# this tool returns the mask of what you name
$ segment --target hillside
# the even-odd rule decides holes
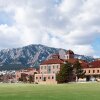
[[[40,45],[31,45],[20,48],[9,49],[5,49],[0,51],[0,70],[13,70],[20,69],[28,67],[32,66],[30,67],[34,67],[33,66],[37,68],[38,68],[40,63],[45,60],[52,54],[58,53],[62,56],[64,55],[65,51],[64,49],[61,49],[49,47],[42,45],[38,44]],[[88,61],[92,61],[94,59],[91,57],[81,55],[77,55],[76,53],[75,57],[78,58],[83,59]]]

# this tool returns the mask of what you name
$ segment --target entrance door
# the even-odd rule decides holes
[[[43,81],[46,81],[46,77],[44,77]]]
[[[86,81],[90,81],[91,76],[90,78],[90,76],[86,76]]]

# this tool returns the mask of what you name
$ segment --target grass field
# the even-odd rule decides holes
[[[42,85],[26,84],[0,84],[0,100],[100,100],[100,83],[85,83],[81,84],[77,83],[78,84],[71,84],[55,85]]]

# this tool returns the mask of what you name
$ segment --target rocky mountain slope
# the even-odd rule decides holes
[[[0,70],[13,70],[20,69],[28,67],[33,67],[33,66],[37,68],[38,68],[40,63],[45,60],[49,58],[48,57],[52,54],[58,53],[62,56],[64,55],[65,51],[64,49],[61,49],[49,47],[42,45],[28,45],[30,46],[26,46],[21,48],[9,49],[5,49],[0,51]],[[83,60],[91,61],[94,59],[91,57],[79,55],[75,55],[76,58],[85,59]]]

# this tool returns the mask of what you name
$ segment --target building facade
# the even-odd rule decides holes
[[[52,58],[47,60],[42,63],[41,63],[39,71],[40,73],[35,75],[35,82],[40,83],[57,83],[56,80],[56,75],[60,70],[61,65],[63,64],[63,59],[62,61],[59,57],[59,55],[53,55]]]
[[[40,68],[39,71],[40,73],[35,75],[35,82],[38,83],[48,83],[46,84],[51,83],[57,83],[56,78],[56,74],[59,72],[62,65],[63,64],[65,63],[65,60],[66,59],[66,60],[73,59],[74,59],[74,55],[73,51],[70,50],[66,53],[65,57],[65,59],[62,59],[60,59],[60,56],[58,54],[52,55],[53,56],[49,59],[40,64]]]
[[[100,60],[95,60],[97,61],[94,61],[88,64],[88,67],[84,68],[84,69],[86,73],[85,72],[86,80],[87,81],[100,81]]]
[[[80,65],[81,63],[82,68],[85,72],[85,77],[81,79],[78,80],[81,81],[99,81],[100,79],[100,60],[92,61],[94,62],[89,63],[86,61],[74,58],[74,52],[70,50],[68,50],[65,55],[65,59],[60,59],[59,55],[58,54],[54,55],[51,55],[53,56],[49,59],[45,61],[40,64],[39,73],[40,74],[36,74],[35,77],[35,82],[38,83],[48,83],[46,84],[51,83],[57,83],[56,78],[56,74],[59,72],[62,65],[63,64],[66,62],[68,62],[72,64],[75,64],[76,61],[79,61]]]
[[[25,69],[17,71],[16,72],[15,74],[17,82],[19,79],[19,77],[20,79],[23,74],[26,76],[33,75],[39,73],[37,69],[33,68],[27,68],[29,69]]]

